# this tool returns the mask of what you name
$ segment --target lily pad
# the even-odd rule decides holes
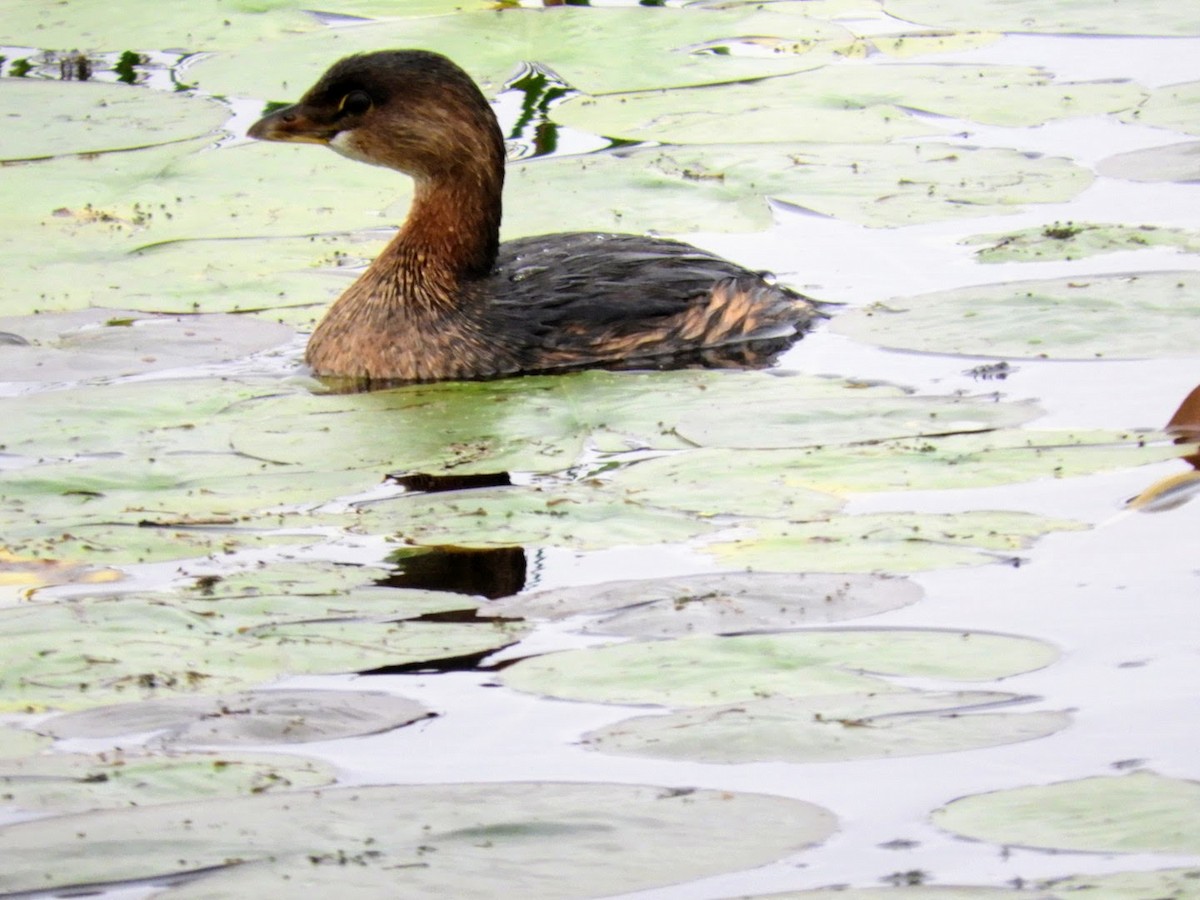
[[[1093,182],[1092,174],[1067,159],[1036,157],[1014,151],[923,142],[894,144],[736,144],[635,148],[600,155],[534,161],[513,169],[506,208],[507,233],[513,236],[563,230],[635,231],[648,229],[683,233],[703,228],[754,230],[771,224],[764,195],[816,212],[877,228],[1004,213],[1026,203],[1066,202]],[[526,200],[527,192],[537,192],[537,199]]]
[[[826,839],[835,828],[833,816],[819,807],[797,800],[744,793],[602,784],[494,783],[353,788],[302,792],[98,813],[0,828],[0,851],[8,861],[0,875],[0,890],[43,890],[226,868],[165,892],[169,897],[261,896],[278,893],[302,896],[376,897],[388,895],[478,897],[495,895],[498,883],[508,893],[576,898],[623,893],[765,864]],[[546,853],[546,840],[554,841],[555,853]],[[67,834],[72,853],[62,854]]]
[[[133,0],[122,5],[120,14],[105,0],[80,0],[67,9],[56,3],[37,2],[20,4],[5,16],[0,38],[5,44],[26,44],[34,34],[45,46],[70,47],[83,45],[101,49],[137,48],[142,49],[179,47],[194,51],[224,49],[280,39],[297,31],[317,30],[323,27],[319,19],[302,11],[296,0],[197,0],[170,16],[155,16],[152,0]]]
[[[1170,182],[1190,183],[1200,180],[1200,141],[1193,141],[1127,152],[1108,157],[1097,164],[1096,171],[1101,175],[1130,181],[1151,183]]]
[[[976,286],[890,301],[886,306],[871,307],[842,314],[830,326],[839,333],[882,346],[932,352],[991,357],[1045,357],[1058,359],[1127,358],[1189,356],[1195,352],[1195,316],[1200,304],[1200,274],[1185,271],[1078,277]]]
[[[1149,853],[1200,854],[1200,783],[1142,771],[1116,777],[1100,777],[1006,790],[959,799],[933,813],[934,824],[961,836],[1003,844],[1092,853]]]
[[[214,133],[229,117],[228,109],[209,99],[187,94],[145,90],[130,86],[83,82],[59,82],[29,79],[8,79],[0,96],[0,112],[9,128],[0,162],[71,154],[104,152],[191,139]]]
[[[1071,718],[1065,711],[1024,713],[980,711],[1016,699],[1013,695],[984,692],[921,692],[805,698],[779,697],[747,701],[730,706],[702,707],[668,715],[629,719],[585,735],[582,742],[591,749],[614,754],[720,764],[739,764],[756,762],[819,763],[954,752],[1002,745],[1041,738],[1067,727]]]
[[[1200,253],[1200,232],[1176,228],[1078,223],[1057,223],[1007,233],[979,235],[966,239],[963,243],[976,246],[987,245],[976,251],[976,260],[986,263],[1023,262],[1078,259],[1104,253],[1159,247],[1174,247],[1184,252]]]
[[[334,690],[271,690],[212,697],[183,697],[109,706],[51,717],[38,725],[38,730],[57,738],[105,738],[159,731],[158,740],[168,746],[212,746],[301,743],[346,738],[389,731],[435,715],[416,701],[381,692]]]
[[[983,633],[904,630],[828,630],[728,637],[698,637],[622,644],[600,648],[566,651],[521,660],[503,671],[502,680],[511,688],[553,697],[590,702],[671,706],[706,706],[741,702],[768,697],[799,697],[896,692],[904,690],[877,675],[895,675],[973,681],[992,680],[1052,664],[1059,654],[1048,644],[1030,639]]]
[[[49,738],[31,731],[15,727],[0,726],[0,768],[4,765],[7,760],[30,757],[39,752],[49,748],[52,742]]]
[[[692,634],[725,634],[777,630],[864,617],[909,605],[922,597],[921,588],[904,578],[864,575],[788,574],[748,572],[611,582],[590,586],[566,588],[517,596],[488,604],[489,613],[556,620],[583,614],[599,617],[582,628],[589,633],[632,635],[642,637],[668,637]]]
[[[1146,97],[1140,88],[1126,82],[1060,83],[1043,70],[1010,66],[879,64],[867,66],[828,66],[809,72],[745,84],[574,98],[554,108],[552,116],[559,123],[606,136],[673,143],[718,143],[731,141],[754,142],[807,141],[817,143],[866,143],[953,130],[908,115],[910,109],[945,117],[1001,126],[1032,126],[1056,119],[1130,109]]]
[[[1120,116],[1124,121],[1168,129],[1174,131],[1200,135],[1200,81],[1196,81],[1159,88],[1151,92],[1148,98],[1135,109],[1125,111]]]
[[[226,755],[194,754],[154,755],[114,752],[99,755],[54,754],[0,762],[0,798],[21,810],[65,813],[200,800],[256,795],[332,784],[335,779],[332,765],[285,755],[249,754]]]
[[[1200,12],[1186,5],[1172,6],[1117,5],[1105,0],[1013,0],[1000,4],[984,0],[884,0],[886,13],[904,20],[937,27],[1029,33],[1143,35],[1181,36],[1200,35]]]
[[[5,704],[0,710],[81,709],[135,700],[152,700],[184,694],[218,694],[273,681],[289,675],[346,673],[486,652],[511,644],[521,632],[516,625],[345,620],[336,618],[267,622],[248,628],[240,617],[229,623],[172,606],[166,597],[149,601],[124,597],[116,599],[76,600],[0,610],[0,647],[8,662],[0,676]]]
[[[452,16],[388,21],[296,37],[204,59],[188,69],[187,77],[206,92],[293,101],[341,56],[386,47],[419,47],[445,54],[463,66],[488,89],[502,83],[520,60],[548,65],[571,86],[592,94],[724,82],[813,68],[835,59],[840,51],[855,44],[855,36],[838,24],[755,9],[725,11],[672,9],[586,9],[559,7],[551,9],[509,9],[465,12]],[[762,34],[779,36],[806,52],[747,57],[715,52],[721,41]],[[613,66],[612,47],[617,47],[638,65]]]
[[[602,484],[585,483],[570,485],[529,485],[402,498],[365,507],[358,519],[359,526],[375,533],[392,533],[407,544],[483,547],[509,545],[546,545],[584,549],[597,549],[611,546],[679,542],[712,530],[709,524],[684,512],[641,505],[619,491],[606,490]]]
[[[653,499],[658,482],[678,487],[695,483],[736,493],[732,501],[708,510],[801,520],[806,498],[815,490],[822,496],[874,491],[959,489],[1082,475],[1101,471],[1129,468],[1179,457],[1181,448],[1148,435],[1114,432],[1039,431],[1003,427],[994,431],[954,433],[907,439],[870,441],[857,445],[824,445],[799,450],[787,449],[699,450],[642,462],[615,476],[618,485],[647,485],[647,496]],[[700,491],[693,507],[704,510],[705,492]]]
[[[822,569],[849,572],[879,572],[896,573],[982,564],[1011,557],[1014,552],[1029,546],[1035,538],[1052,532],[1087,529],[1085,524],[1071,520],[1051,519],[1027,513],[973,510],[950,515],[903,513],[842,516],[825,521],[792,523],[768,519],[751,522],[755,535],[727,542],[709,544],[704,550],[728,564],[777,571],[811,571]]]
[[[214,315],[179,317],[153,316],[122,310],[91,308],[70,313],[49,313],[33,317],[0,317],[0,331],[17,334],[29,341],[28,345],[0,347],[6,381],[71,382],[100,377],[123,376],[164,369],[228,361],[288,344],[295,336],[290,328],[260,320]]]

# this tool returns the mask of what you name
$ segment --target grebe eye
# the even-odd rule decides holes
[[[339,111],[345,113],[355,115],[360,115],[368,111],[373,104],[370,96],[366,93],[362,91],[352,91],[345,96],[342,100],[339,107]]]

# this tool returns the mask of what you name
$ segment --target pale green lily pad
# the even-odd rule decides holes
[[[1200,854],[1200,783],[1143,771],[1115,777],[1099,777],[1012,789],[962,798],[933,813],[933,821],[938,826],[964,837],[1004,844],[1093,853],[1147,853]]]
[[[579,898],[622,893],[758,866],[795,853],[827,838],[836,828],[833,816],[819,807],[798,800],[745,793],[604,784],[494,783],[369,787],[303,792],[101,813],[0,828],[0,852],[8,862],[0,874],[0,889],[8,892],[118,881],[229,867],[163,893],[169,897],[294,896],[382,897],[387,896],[493,897],[499,884],[506,894]],[[71,854],[63,855],[64,834],[70,836]]]
[[[1080,896],[1082,891],[1090,891],[1094,897],[1103,896],[1112,900],[1142,900],[1146,898],[1162,898],[1166,900],[1193,900],[1200,895],[1200,868],[1177,868],[1152,871],[1139,871],[1092,875],[1078,875],[1063,879],[1056,879],[1036,885],[1043,891],[1053,891],[1065,898]]]
[[[799,520],[807,498],[815,490],[821,496],[873,491],[962,489],[1053,478],[1063,478],[1143,465],[1179,457],[1181,448],[1153,435],[1116,432],[1033,431],[1008,427],[980,433],[967,432],[902,439],[870,441],[859,445],[832,444],[801,449],[703,449],[639,463],[615,475],[615,483],[627,487],[645,485],[649,497],[654,498],[654,485],[689,486],[694,482],[735,493],[728,503],[707,510]],[[695,506],[703,509],[703,491]]]
[[[188,69],[187,78],[208,93],[263,97],[273,101],[296,100],[335,60],[352,53],[391,47],[417,47],[445,54],[464,67],[487,90],[496,90],[521,60],[547,65],[571,85],[590,94],[726,82],[812,68],[836,59],[839,52],[854,45],[855,37],[841,26],[820,20],[777,14],[759,9],[726,11],[670,9],[584,9],[561,7],[553,9],[509,9],[498,11],[470,11],[452,16],[391,21],[309,35],[203,59]],[[740,36],[772,34],[807,52],[750,57],[696,51]],[[613,46],[637,65],[613,65]]]
[[[383,585],[395,572],[394,568],[339,564],[316,560],[275,563],[240,572],[198,575],[195,584],[183,590],[176,601],[182,608],[231,623],[238,618],[245,619],[245,624],[341,617],[412,619],[430,614],[477,609],[483,599],[431,590],[401,589]]]
[[[182,697],[108,706],[55,716],[38,724],[39,731],[57,738],[111,738],[157,731],[156,741],[171,747],[288,744],[356,737],[392,730],[435,715],[430,710],[413,700],[381,692],[338,690],[269,690],[214,697]]]
[[[834,331],[881,346],[931,352],[996,357],[1044,357],[1059,359],[1126,358],[1192,356],[1196,350],[1195,323],[1200,304],[1200,274],[1185,271],[1093,276],[983,285],[888,301],[887,305],[854,310],[838,316],[830,326]]]
[[[827,521],[793,523],[774,520],[756,520],[750,523],[755,535],[728,542],[710,544],[703,549],[726,564],[777,571],[806,571],[823,570],[897,573],[983,564],[1011,558],[1015,552],[1030,546],[1034,539],[1051,532],[1087,529],[1084,523],[1015,512],[973,511],[951,514],[895,513],[836,517]]]
[[[0,346],[5,381],[72,382],[88,379],[130,375],[164,369],[229,361],[288,344],[295,336],[290,328],[260,320],[216,315],[177,317],[154,316],[123,310],[91,308],[70,313],[50,313],[34,316],[0,318],[0,332],[14,333],[29,341],[28,345]]]
[[[1160,247],[1173,247],[1185,252],[1200,253],[1200,232],[1177,228],[1080,223],[1055,223],[1050,225],[1019,230],[1014,232],[979,235],[966,239],[962,243],[973,246],[987,245],[976,251],[976,258],[983,263],[1022,262],[1078,259],[1105,253]]]
[[[1068,900],[1080,896],[1102,897],[1107,900],[1193,900],[1200,895],[1200,869],[1172,869],[1075,876],[1038,881],[1026,880],[1023,888],[941,885],[907,885],[895,887],[845,887],[756,895],[754,900],[1001,900],[1006,897],[1010,900]]]
[[[1149,97],[1138,107],[1124,112],[1120,116],[1124,121],[1168,129],[1179,132],[1200,135],[1200,81],[1196,81],[1159,88],[1151,92]]]
[[[680,542],[711,531],[711,524],[681,511],[648,506],[597,483],[517,486],[401,498],[364,507],[357,520],[358,527],[373,533],[392,533],[406,544],[483,547],[517,545],[546,545],[584,549],[598,549],[612,546]]]
[[[581,630],[590,633],[656,637],[772,631],[870,616],[915,603],[923,594],[919,587],[906,579],[883,576],[743,572],[613,582],[525,594],[489,603],[489,613],[556,620],[584,614],[594,618]]]
[[[980,682],[1041,668],[1057,660],[1057,650],[1042,641],[985,633],[903,630],[829,630],[729,637],[698,637],[622,644],[600,648],[566,651],[521,660],[503,671],[502,681],[513,689],[559,698],[592,702],[670,706],[711,706],[771,697],[810,697],[838,694],[892,693],[904,690],[877,675],[915,676]]]
[[[867,66],[832,66],[796,75],[745,84],[577,98],[554,108],[552,115],[560,123],[610,137],[678,143],[809,141],[819,143],[865,143],[953,130],[910,117],[907,109],[999,126],[1032,126],[1056,119],[1129,109],[1147,96],[1131,83],[1108,82],[1062,83],[1043,70],[1010,66],[878,64]]]
[[[877,34],[869,37],[872,47],[878,51],[893,57],[904,59],[936,53],[960,52],[992,45],[1001,39],[1002,35],[996,32],[974,31],[934,31],[917,31],[899,34]]]
[[[563,230],[637,231],[649,229],[680,233],[699,229],[752,230],[768,227],[771,220],[764,196],[875,228],[1004,213],[1026,203],[1067,202],[1094,181],[1091,173],[1067,159],[1036,157],[1010,150],[964,147],[934,142],[891,144],[738,144],[637,148],[600,155],[534,161],[512,169],[505,210],[507,234],[513,236]]]
[[[583,744],[603,753],[720,764],[739,764],[759,762],[821,763],[942,753],[985,748],[1041,738],[1067,727],[1071,716],[1064,712],[988,712],[989,707],[1017,699],[1014,695],[991,692],[916,692],[807,698],[777,697],[746,701],[730,706],[701,707],[664,716],[637,717],[585,734]]]
[[[0,98],[0,114],[6,122],[6,138],[0,162],[81,153],[96,153],[192,139],[213,133],[229,118],[229,110],[214,101],[192,95],[148,90],[126,85],[36,80],[6,79]]]
[[[324,28],[318,18],[302,11],[302,5],[294,0],[196,0],[167,16],[158,15],[159,10],[151,0],[136,0],[123,4],[119,13],[106,0],[72,0],[70,8],[54,2],[23,2],[6,12],[0,35],[2,43],[26,45],[35,35],[41,45],[51,47],[84,46],[102,50],[180,48],[192,51],[224,49],[275,41],[300,31],[314,31]]]
[[[769,392],[745,395],[740,403],[725,408],[718,417],[709,410],[683,408],[675,426],[677,433],[697,446],[745,450],[793,448],[819,449],[831,445],[868,445],[872,442],[937,437],[941,435],[987,431],[1019,425],[1039,415],[1038,407],[1026,402],[999,402],[993,397],[890,396],[887,388],[850,388],[833,397],[807,400],[796,394],[788,395],[786,381],[773,398]]]
[[[1127,152],[1108,157],[1097,164],[1096,170],[1100,175],[1132,181],[1153,183],[1164,182],[1192,183],[1200,180],[1200,140]]]
[[[102,755],[54,754],[0,762],[0,802],[23,810],[78,813],[96,809],[115,809],[218,798],[232,798],[317,787],[335,782],[332,765],[285,755],[252,754],[216,755],[195,753],[163,755],[110,752]]]
[[[310,332],[329,304],[350,285],[357,272],[349,268],[338,269],[340,259],[366,263],[385,245],[381,236],[357,237],[336,234],[297,238],[242,238],[173,241],[143,250],[126,251],[117,245],[83,259],[47,260],[28,265],[27,275],[38,284],[38,294],[14,300],[16,310],[70,309],[118,304],[129,309],[155,313],[238,313]]]
[[[931,26],[961,29],[982,29],[991,31],[1078,34],[1148,35],[1179,36],[1200,35],[1200,12],[1190,5],[1138,4],[1120,5],[1104,0],[1010,0],[1004,3],[995,3],[988,0],[884,0],[884,9],[891,15],[904,20]]]
[[[183,694],[217,694],[273,681],[289,675],[348,673],[486,652],[511,644],[521,633],[516,624],[468,624],[331,619],[270,622],[248,627],[241,618],[229,623],[172,606],[163,598],[151,601],[128,598],[50,603],[0,610],[0,645],[8,662],[0,675],[5,711],[27,711],[49,708],[71,710],[143,699],[157,699]]]
[[[48,748],[52,742],[49,738],[31,731],[15,727],[0,726],[0,768],[4,765],[7,760],[30,757]]]

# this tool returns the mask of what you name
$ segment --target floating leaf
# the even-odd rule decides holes
[[[1009,233],[977,235],[962,242],[969,245],[987,245],[976,251],[976,258],[983,263],[1021,262],[1079,259],[1103,253],[1159,247],[1174,247],[1186,252],[1200,253],[1200,233],[1183,229],[1144,226],[1056,223],[1052,225],[1031,228]]]
[[[1090,173],[1066,159],[1035,157],[1009,150],[972,148],[933,142],[894,144],[756,144],[634,148],[597,156],[536,161],[514,169],[505,208],[508,234],[514,235],[566,230],[634,231],[648,229],[683,232],[706,228],[750,230],[765,227],[771,222],[764,195],[820,213],[876,228],[1002,213],[1024,203],[1066,202],[1094,180]],[[538,199],[524,199],[536,190]]]
[[[169,890],[164,897],[291,896],[375,897],[393,895],[474,897],[495,896],[497,884],[510,894],[580,898],[628,892],[761,865],[797,852],[830,836],[835,826],[832,814],[799,800],[745,793],[600,784],[491,783],[354,788],[303,792],[115,811],[26,823],[0,829],[0,852],[7,861],[0,875],[0,891],[43,890],[226,868]],[[70,835],[71,854],[63,856],[64,835]],[[550,839],[556,852],[545,852]]]
[[[294,675],[344,673],[487,652],[514,642],[521,630],[515,625],[345,620],[335,618],[265,622],[249,628],[238,616],[230,622],[169,605],[168,597],[76,600],[0,610],[0,648],[8,661],[0,676],[6,710],[79,709],[134,700],[151,700],[183,694],[218,694]]]
[[[52,741],[42,735],[15,727],[0,727],[0,771],[5,764],[5,761],[25,757],[30,757],[37,753],[50,747]]]
[[[1058,657],[1050,645],[1030,639],[982,633],[903,630],[829,630],[729,637],[700,637],[621,644],[602,648],[566,651],[521,660],[503,671],[503,682],[514,689],[567,699],[606,703],[703,706],[741,702],[764,697],[809,697],[838,694],[888,693],[903,690],[870,673],[983,681],[1044,667]]]
[[[642,9],[584,9],[561,7],[553,9],[510,9],[465,12],[454,16],[381,22],[361,27],[307,35],[210,57],[189,68],[187,77],[208,93],[267,97],[271,100],[294,100],[335,61],[345,55],[389,47],[417,47],[445,54],[462,65],[487,89],[504,82],[518,61],[524,60],[549,66],[570,85],[589,94],[725,82],[815,67],[835,59],[839,51],[856,43],[853,34],[836,23],[757,10],[703,11],[666,8]],[[808,52],[749,57],[716,53],[721,41],[768,33],[804,46]],[[637,66],[613,65],[612,47],[619,47]]]
[[[231,798],[326,785],[335,781],[333,767],[319,762],[281,755],[251,754],[222,755],[196,754],[151,755],[112,752],[101,755],[54,754],[0,762],[0,793],[6,803],[23,810],[63,813],[145,806],[220,797]]]
[[[186,94],[147,90],[125,85],[50,81],[34,79],[8,79],[0,95],[0,112],[9,128],[0,162],[54,156],[120,150],[197,138],[215,132],[229,116],[228,109],[209,99]]]
[[[590,633],[635,635],[641,637],[666,637],[693,634],[723,634],[784,629],[869,616],[917,602],[922,593],[919,587],[906,579],[883,576],[744,572],[611,582],[525,594],[488,604],[489,613],[555,619],[584,614],[594,617],[582,630]]]
[[[619,722],[583,736],[585,746],[605,753],[719,764],[739,764],[756,762],[821,763],[963,751],[1036,739],[1057,732],[1068,725],[1071,717],[1065,712],[1016,713],[978,711],[1016,698],[1012,695],[983,692],[914,692],[807,698],[776,697],[741,702],[731,706],[704,707],[663,716],[640,717]]]
[[[124,376],[158,370],[230,361],[292,342],[292,329],[260,320],[214,315],[178,317],[154,316],[123,310],[91,308],[70,313],[49,313],[36,316],[0,318],[0,331],[18,334],[30,344],[2,349],[6,380],[69,383],[89,378]]]
[[[709,544],[704,550],[728,564],[777,571],[803,571],[826,570],[900,573],[930,569],[985,564],[1029,546],[1033,539],[1052,532],[1084,529],[1088,526],[1071,520],[1051,519],[1027,513],[976,510],[953,514],[894,513],[835,517],[827,521],[793,523],[767,519],[752,522],[754,535],[727,542]]]
[[[434,714],[414,700],[380,692],[337,690],[269,690],[214,697],[183,697],[116,705],[55,716],[38,724],[38,730],[58,738],[108,738],[159,731],[158,740],[168,746],[210,746],[301,743],[368,735],[399,728]]]
[[[860,445],[821,445],[799,450],[787,449],[699,450],[642,462],[616,475],[617,484],[648,487],[638,498],[649,503],[657,496],[655,484],[663,484],[662,493],[693,484],[711,486],[697,491],[693,508],[798,520],[815,516],[801,515],[813,491],[843,494],[852,492],[959,489],[1082,475],[1100,471],[1134,467],[1178,457],[1180,449],[1150,435],[1115,432],[1035,431],[1002,427],[994,431],[957,433],[908,439],[868,441]],[[724,490],[735,495],[726,503],[704,506],[707,496]]]
[[[766,142],[865,143],[953,130],[910,116],[906,110],[913,109],[939,116],[1001,126],[1031,126],[1059,118],[1130,109],[1146,96],[1133,84],[1113,82],[1063,83],[1039,69],[1004,66],[878,64],[869,66],[828,66],[809,72],[751,83],[575,98],[553,109],[553,120],[572,127],[612,137],[678,143]]]
[[[1000,4],[982,0],[885,0],[884,7],[888,14],[904,20],[937,27],[1029,33],[1144,35],[1183,36],[1200,35],[1200,14],[1191,6],[1172,6],[1118,5],[1105,0],[1013,0]]]
[[[169,17],[156,15],[153,0],[124,0],[119,13],[105,0],[77,0],[69,10],[55,3],[21,3],[5,16],[0,38],[7,44],[26,43],[36,34],[45,46],[70,47],[81,43],[106,49],[123,47],[152,48],[185,47],[191,51],[224,49],[278,40],[298,30],[317,30],[323,27],[316,17],[303,12],[296,0],[239,0],[235,4],[218,0],[196,0]]]
[[[959,799],[933,813],[934,824],[961,836],[1003,844],[1092,853],[1151,853],[1200,854],[1200,783],[1162,776],[1146,770],[1117,777],[1099,777],[998,791]]]
[[[1073,359],[1188,356],[1194,353],[1195,293],[1200,290],[1200,275],[1194,272],[1153,272],[1137,274],[1077,277],[967,287],[888,302],[888,306],[854,310],[837,317],[831,326],[836,332],[883,346],[930,352],[992,356]]]
[[[1162,87],[1152,91],[1147,99],[1135,109],[1123,112],[1120,116],[1124,121],[1167,129],[1174,131],[1200,135],[1200,81]]]

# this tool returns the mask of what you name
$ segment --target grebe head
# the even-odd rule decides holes
[[[490,105],[464,70],[439,54],[417,50],[390,50],[347,57],[334,64],[297,103],[266,115],[249,129],[249,137],[265,140],[324,144],[348,158],[395,169],[419,180],[449,175],[479,164],[502,170],[504,157],[503,139]]]

